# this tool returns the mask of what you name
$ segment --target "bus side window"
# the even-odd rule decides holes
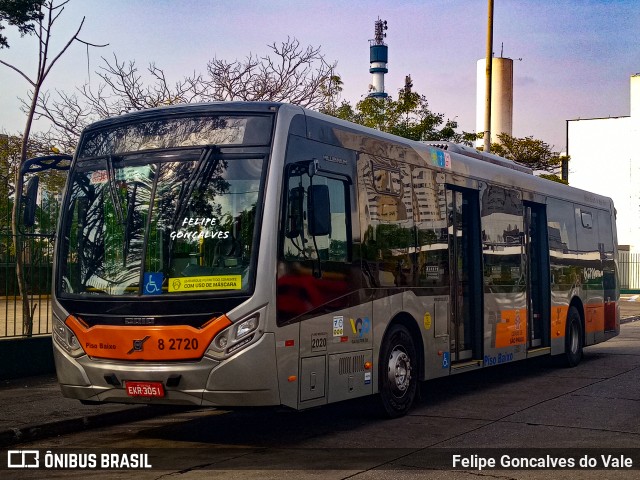
[[[306,175],[289,177],[288,187],[283,251],[285,259],[292,260],[308,260],[320,258],[322,260],[345,262],[349,261],[350,255],[350,229],[347,216],[348,207],[348,187],[345,181],[319,175],[315,175],[312,180]]]
[[[376,158],[373,162],[363,155],[360,165],[362,182],[362,190],[361,199],[365,201],[365,216],[362,220],[363,232],[362,256],[366,272],[373,286],[409,286],[415,284],[416,270],[416,237],[413,214],[412,180],[410,167],[387,159]]]
[[[415,203],[414,216],[417,240],[418,286],[423,287],[431,287],[433,295],[447,294],[449,285],[449,253],[446,202],[446,193],[443,185],[438,185],[436,181],[436,172],[425,167],[413,167],[412,172],[413,195]]]
[[[281,250],[277,284],[277,299],[278,321],[285,322],[327,305],[334,309],[345,307],[345,294],[354,288],[353,283],[358,280],[351,265],[352,249],[349,192],[350,187],[346,180],[331,178],[317,174],[311,179],[306,173],[288,174],[286,181],[284,223],[281,238]]]
[[[570,292],[575,280],[571,264],[575,261],[578,249],[576,231],[574,207],[572,203],[550,197],[547,202],[547,214],[549,241],[549,247],[552,287],[556,292]]]

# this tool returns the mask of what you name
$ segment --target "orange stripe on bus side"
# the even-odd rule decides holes
[[[605,319],[605,304],[603,303],[593,304],[587,304],[585,310],[585,329],[587,333],[596,332],[600,332],[604,331]]]
[[[557,306],[552,306],[551,311],[551,339],[565,338],[566,325],[566,321],[569,308],[568,306],[561,305]]]
[[[208,346],[217,334],[232,323],[225,315],[207,323],[205,327],[200,329],[185,325],[167,326],[123,326],[99,325],[90,328],[81,320],[71,315],[64,321],[76,336],[85,352],[92,357],[107,359],[146,361],[181,360],[193,360],[202,358]]]
[[[512,310],[500,310],[500,322],[496,324],[496,331],[495,344],[496,348],[501,348],[525,344],[527,337],[527,309],[514,309]]]

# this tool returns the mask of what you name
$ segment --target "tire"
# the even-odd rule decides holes
[[[583,332],[581,318],[579,313],[575,306],[571,306],[568,313],[567,317],[565,337],[565,347],[564,362],[567,367],[576,367],[580,362],[583,355]]]
[[[396,324],[391,327],[385,336],[380,352],[379,375],[379,385],[380,397],[383,414],[390,418],[395,418],[405,415],[409,410],[416,396],[418,377],[417,353],[412,336],[406,327]]]

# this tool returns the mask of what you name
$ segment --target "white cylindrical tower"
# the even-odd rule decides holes
[[[497,142],[499,133],[506,133],[512,136],[513,116],[513,60],[509,58],[495,57],[492,60],[492,82],[491,119],[491,143]],[[485,111],[486,59],[480,59],[477,63],[477,96],[476,119],[476,132],[485,132]],[[483,139],[476,140],[476,146],[483,146]]]
[[[386,97],[388,96],[384,89],[384,76],[388,71],[387,67],[388,57],[388,46],[383,42],[387,34],[383,32],[387,29],[387,21],[383,21],[379,19],[375,23],[375,36],[373,40],[370,40],[370,72],[372,75],[372,82],[369,88],[370,92],[368,96],[379,97]]]

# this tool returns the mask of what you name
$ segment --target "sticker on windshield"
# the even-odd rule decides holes
[[[186,292],[208,290],[237,290],[242,288],[241,275],[226,275],[222,276],[206,276],[169,278],[169,292]]]
[[[107,182],[108,180],[107,171],[105,170],[97,170],[93,172],[92,171],[90,178],[90,184],[94,185],[103,184]]]
[[[144,272],[144,287],[143,294],[148,295],[158,295],[162,293],[162,285],[164,276],[162,272],[158,273],[152,272]]]

